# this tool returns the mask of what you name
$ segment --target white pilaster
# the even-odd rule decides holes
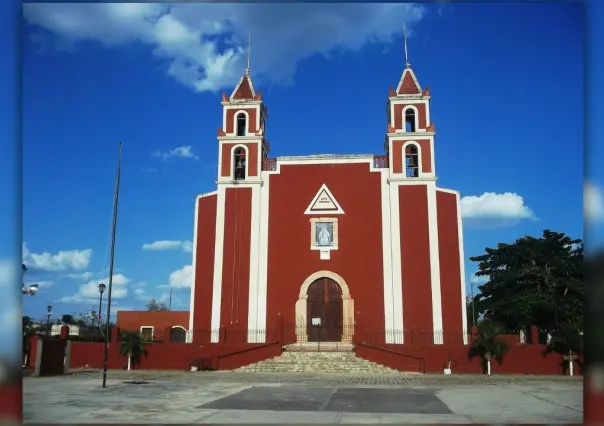
[[[386,343],[391,343],[400,344],[404,343],[404,337],[402,283],[401,239],[400,228],[399,187],[396,183],[391,181],[389,184],[390,206],[391,253],[392,289],[392,298],[393,326],[390,333],[386,332]]]
[[[226,187],[223,185],[218,185],[217,196],[216,223],[215,242],[214,265],[212,303],[211,326],[211,342],[216,344],[219,340],[220,317],[221,309],[222,277],[223,270],[224,238]]]
[[[261,188],[260,184],[255,184],[250,187],[252,192],[251,207],[250,255],[249,266],[249,281],[248,324],[248,343],[258,343],[258,309],[259,287],[258,282],[259,276],[258,272],[259,268],[259,254],[260,232],[261,204]]]
[[[257,329],[260,333],[263,329],[266,333],[267,315],[267,290],[268,268],[268,251],[269,229],[269,211],[270,183],[270,174],[267,172],[262,172],[262,179],[263,182],[260,188],[260,215],[259,219],[260,229],[259,234],[258,277],[257,315],[256,319]],[[267,340],[265,334],[261,334],[257,343],[263,343]]]
[[[430,266],[431,280],[432,311],[433,321],[433,332],[434,344],[443,344],[444,339],[443,332],[442,309],[441,297],[440,274],[439,243],[437,210],[436,187],[435,181],[427,183],[427,199],[428,217],[429,239]]]

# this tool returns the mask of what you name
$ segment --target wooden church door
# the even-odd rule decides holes
[[[343,326],[342,322],[343,314],[342,291],[338,283],[329,278],[320,278],[313,282],[309,287],[307,293],[308,297],[307,302],[307,331],[308,341],[313,342],[325,341],[330,342],[340,342],[342,337]]]

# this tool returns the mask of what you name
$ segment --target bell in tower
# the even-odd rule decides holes
[[[245,180],[246,176],[246,160],[245,151],[242,147],[235,149],[234,156],[234,165],[235,163],[234,172],[234,180]]]

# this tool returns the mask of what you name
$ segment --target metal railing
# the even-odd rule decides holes
[[[379,155],[381,156],[376,155],[373,160],[373,164],[374,168],[382,169],[383,168],[388,168],[389,166],[389,160],[388,156],[383,155]]]

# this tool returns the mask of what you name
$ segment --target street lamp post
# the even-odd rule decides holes
[[[50,319],[52,315],[52,306],[49,304],[47,307],[47,335],[50,336]]]
[[[101,311],[102,305],[102,300],[103,294],[106,288],[106,286],[104,283],[100,283],[98,286],[99,294],[100,292],[99,301],[98,320],[98,324],[99,328],[101,326],[102,310]]]

